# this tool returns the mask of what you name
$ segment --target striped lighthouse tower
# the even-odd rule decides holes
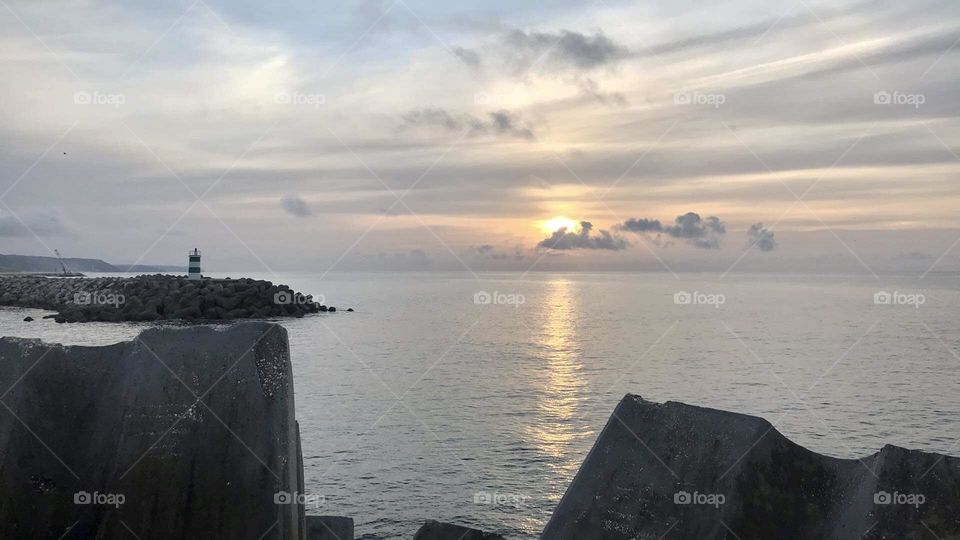
[[[197,280],[201,279],[201,254],[199,250],[195,248],[193,251],[188,253],[189,260],[188,271],[188,280]]]

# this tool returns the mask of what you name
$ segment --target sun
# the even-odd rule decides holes
[[[561,216],[539,222],[539,227],[548,233],[552,233],[560,229],[565,227],[569,233],[575,230],[579,224],[577,221],[564,217]]]

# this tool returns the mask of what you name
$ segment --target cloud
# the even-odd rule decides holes
[[[501,110],[488,113],[485,120],[468,114],[460,113],[452,113],[440,108],[425,108],[408,112],[401,117],[405,126],[412,127],[417,126],[436,127],[455,132],[462,132],[468,129],[471,136],[488,135],[512,137],[533,140],[535,136],[531,128],[516,115],[506,110]]]
[[[495,63],[499,55],[500,67],[504,72],[516,77],[524,77],[529,71],[552,72],[556,74],[583,74],[604,67],[611,66],[624,59],[635,56],[633,52],[627,47],[616,42],[599,31],[592,35],[570,30],[561,30],[557,32],[543,32],[512,29],[501,34],[494,44],[488,44],[483,52],[489,62]],[[481,53],[476,50],[456,46],[452,51],[472,68],[477,69],[482,61]],[[491,49],[496,52],[487,53]]]
[[[600,230],[598,235],[590,236],[593,226],[590,222],[581,221],[579,232],[573,231],[568,231],[565,226],[555,231],[547,238],[537,244],[538,248],[557,250],[588,249],[599,250],[624,250],[630,245],[626,240],[605,230]]]
[[[21,2],[15,7],[24,21],[45,21],[42,36],[81,79],[76,80],[25,31],[1,36],[0,143],[8,171],[30,172],[5,201],[26,220],[28,208],[60,208],[69,228],[83,231],[70,250],[122,261],[131,250],[149,247],[193,200],[151,154],[175,161],[176,174],[197,191],[236,164],[208,201],[258,254],[277,254],[292,268],[332,264],[364,230],[378,207],[406,215],[389,191],[415,186],[406,201],[453,245],[490,244],[509,254],[514,246],[488,231],[506,231],[544,205],[584,205],[588,192],[555,160],[554,151],[592,188],[616,184],[617,214],[661,219],[660,229],[674,225],[674,217],[707,201],[723,207],[731,238],[720,237],[720,248],[744,245],[752,207],[789,218],[775,230],[792,230],[785,256],[811,261],[822,253],[846,252],[829,233],[803,244],[795,232],[823,228],[813,217],[787,213],[782,181],[800,189],[826,176],[810,194],[811,204],[834,209],[827,224],[834,229],[924,231],[960,227],[947,201],[956,197],[960,165],[941,142],[960,138],[960,104],[956,91],[960,47],[951,48],[959,20],[955,4],[926,1],[908,5],[885,0],[838,5],[835,22],[824,5],[816,13],[844,37],[841,44],[803,7],[788,11],[780,22],[731,3],[731,12],[690,10],[676,4],[654,12],[615,3],[573,27],[581,9],[563,1],[545,12],[517,3],[498,4],[489,24],[466,32],[436,28],[448,17],[484,18],[487,9],[425,9],[422,20],[477,55],[483,75],[475,77],[404,8],[396,4],[353,52],[340,57],[391,6],[391,0],[374,0],[364,18],[348,8],[329,15],[329,32],[316,32],[316,4],[292,3],[283,10],[246,10],[244,1],[189,11],[177,27],[134,24],[143,20],[174,20],[183,15],[176,5],[128,3],[109,11],[83,9],[82,3]],[[490,110],[505,108],[532,124],[512,123],[544,140],[550,127],[550,146],[526,144],[523,138],[480,136],[446,151],[460,133],[434,126],[430,137],[395,137],[402,113],[427,107],[445,107],[457,128],[468,129],[461,111],[493,130]],[[436,241],[403,217],[373,231],[357,253],[404,251]],[[587,55],[580,61],[537,45],[534,29],[557,39],[561,27],[581,32],[592,45],[598,27],[621,51]],[[223,257],[253,270],[259,263],[207,212],[193,212],[178,225],[179,231],[202,231],[223,248]],[[314,215],[295,222],[314,231],[315,249],[307,253],[290,249],[295,240],[282,235],[289,219],[262,221],[257,216],[289,217],[276,204],[288,192],[303,196]],[[932,232],[921,240],[905,236],[876,248],[878,261],[896,251],[922,250],[936,258],[951,245]],[[43,248],[29,233],[0,211],[0,243],[22,253]],[[727,95],[719,111],[673,105],[672,92],[687,88]],[[598,268],[628,262],[626,257],[577,257],[607,253],[558,251],[543,259]],[[876,105],[872,93],[879,90],[924,93],[927,102],[920,108]],[[126,94],[124,107],[79,106],[72,98],[75,92],[99,90]],[[643,233],[682,248],[699,265],[721,264],[716,250],[693,249],[661,230]],[[323,93],[330,98],[320,107],[275,103],[277,92]],[[632,106],[628,114],[589,101],[593,93],[623,92]],[[161,241],[146,262],[178,261],[184,240]],[[515,80],[504,58],[535,61],[534,53],[546,54],[527,80]],[[513,28],[522,28],[528,46],[512,56],[502,43]],[[611,220],[595,224],[637,244]],[[32,164],[77,121],[77,126],[34,168]],[[667,212],[628,212],[632,200]],[[480,89],[495,97],[485,107],[472,98]],[[525,253],[536,244],[550,232],[526,238]],[[117,130],[111,115],[125,118],[130,128]],[[434,268],[449,261],[433,249]],[[779,257],[765,256],[757,265],[776,265]],[[409,23],[420,30],[403,34],[397,26]],[[865,71],[861,60],[878,73],[881,82]],[[286,128],[264,132],[275,120]],[[497,27],[497,16],[516,25]],[[752,153],[776,170],[772,175]],[[421,183],[414,182],[439,159]],[[145,226],[117,228],[123,221]],[[936,269],[957,263],[945,258]],[[628,30],[636,22],[644,35]],[[850,257],[851,270],[863,268]]]
[[[631,218],[617,227],[619,228],[633,232],[663,232],[664,228],[659,220],[652,220],[644,218]]]
[[[686,240],[689,244],[702,249],[718,249],[720,239],[726,232],[726,228],[719,218],[712,216],[702,219],[697,213],[689,212],[676,218],[674,225],[665,226],[658,220],[643,218],[631,218],[616,226],[617,229],[638,233],[651,233],[664,234],[673,238]]]
[[[768,229],[763,227],[763,223],[756,223],[749,228],[747,232],[751,246],[757,246],[761,251],[766,252],[773,251],[778,245],[774,238],[774,233]]]
[[[580,88],[582,95],[601,104],[611,106],[624,107],[628,105],[627,99],[623,94],[614,92],[606,92],[601,89],[597,81],[588,77],[584,77],[579,83]]]
[[[535,32],[527,32],[517,29],[506,33],[501,39],[505,50],[507,64],[514,68],[514,73],[522,73],[535,66],[551,67],[555,69],[585,71],[608,65],[630,56],[630,51],[599,32],[592,36],[569,30],[563,30],[557,33]]]
[[[289,214],[299,218],[303,218],[311,216],[313,212],[306,202],[300,196],[293,194],[289,194],[282,197],[280,201],[281,207]]]
[[[433,263],[430,257],[425,251],[419,249],[414,249],[409,252],[408,257],[412,264],[416,266],[428,266]]]
[[[520,247],[516,247],[512,254],[499,250],[494,246],[490,244],[483,244],[478,246],[470,246],[466,251],[467,255],[477,259],[486,259],[499,261],[508,260],[520,261],[524,259],[525,255]]]
[[[454,47],[452,50],[455,55],[463,61],[466,65],[475,70],[478,70],[481,66],[482,61],[479,54],[475,51],[461,47]]]
[[[915,250],[904,253],[899,254],[895,257],[902,259],[920,261],[926,261],[930,260],[935,257],[927,253],[921,251]]]
[[[381,266],[387,268],[422,268],[431,266],[433,263],[433,259],[428,253],[421,249],[412,249],[405,252],[391,252],[393,253],[379,252],[377,255],[377,259]]]
[[[36,236],[44,237],[49,236],[71,236],[72,234],[64,223],[57,209],[37,209],[18,213],[17,216],[10,212],[0,211],[0,237],[13,238],[30,238]]]

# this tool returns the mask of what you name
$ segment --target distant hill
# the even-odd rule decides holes
[[[114,265],[99,259],[75,258],[65,258],[63,260],[69,270],[75,272],[136,272],[140,273],[151,272],[185,272],[185,268],[181,266],[159,265],[135,265],[131,269],[129,265]],[[58,259],[54,257],[11,255],[0,254],[0,272],[61,272],[62,268]]]

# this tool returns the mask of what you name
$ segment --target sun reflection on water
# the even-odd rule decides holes
[[[545,362],[537,406],[540,411],[541,421],[536,425],[528,426],[529,435],[540,451],[551,458],[551,466],[561,472],[574,474],[582,457],[571,453],[571,443],[577,439],[591,436],[593,432],[587,428],[581,417],[581,404],[589,391],[583,373],[583,366],[580,362],[581,352],[577,346],[576,333],[576,314],[580,312],[572,283],[562,278],[548,282],[548,294],[542,305],[543,312],[541,326],[537,335],[537,343],[542,352],[541,356]]]

